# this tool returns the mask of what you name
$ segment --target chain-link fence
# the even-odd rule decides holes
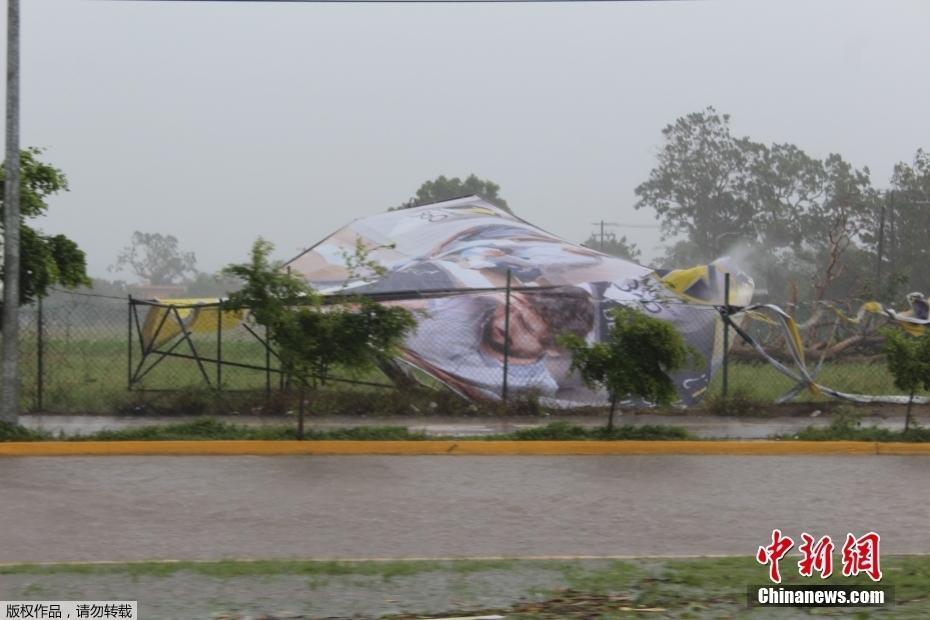
[[[865,311],[867,307],[865,300],[850,300],[842,302],[826,301],[778,304],[795,319],[806,366],[816,383],[840,392],[869,396],[906,396],[895,384],[882,349],[884,342],[881,328],[902,329],[882,313]],[[779,371],[757,350],[740,337],[731,337],[733,345],[728,357],[728,391],[730,395],[737,394],[758,402],[776,402],[782,400],[815,401],[828,399],[805,387],[801,390],[796,382]],[[740,321],[743,330],[763,349],[764,353],[789,368],[796,368],[787,343],[788,334],[782,325],[770,315],[749,312]],[[718,373],[710,387],[710,393],[720,395],[722,391],[722,373]],[[926,397],[930,394],[919,391],[917,395]]]
[[[125,299],[58,292],[41,303],[22,308],[21,339],[22,406],[24,410],[69,413],[108,413],[140,409],[169,395],[248,393],[271,399],[284,387],[279,361],[262,327],[216,310],[202,309],[197,328],[190,308],[173,309]],[[557,337],[565,332],[600,340],[609,331],[609,300],[592,304],[589,292],[571,288],[545,291],[481,292],[393,302],[417,313],[419,325],[397,362],[359,374],[334,376],[327,389],[369,391],[374,399],[399,386],[401,394],[412,379],[474,399],[508,399],[532,394],[545,402],[565,407],[602,405],[606,395],[591,392],[571,370],[571,358]],[[901,395],[886,367],[879,328],[889,323],[886,317],[856,314],[859,305],[818,303],[786,308],[796,317],[809,371],[818,383],[843,392],[870,395]],[[794,400],[818,400],[826,398],[798,386],[731,330],[727,361],[728,395],[768,404],[791,394]],[[717,309],[709,305],[642,303],[643,309],[673,322],[691,346],[705,359],[721,360],[723,323]],[[792,366],[782,326],[759,314],[743,317],[738,323],[772,358]],[[723,394],[720,366],[693,368],[675,377],[690,403]],[[159,320],[163,320],[162,334],[154,334]],[[194,409],[203,400],[193,399]]]
[[[57,294],[52,297],[21,309],[21,391],[23,409],[31,411],[90,412],[109,411],[126,400],[126,300],[68,294]]]

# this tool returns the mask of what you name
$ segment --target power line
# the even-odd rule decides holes
[[[623,224],[616,222],[607,222],[601,219],[600,221],[591,223],[592,226],[599,226],[600,231],[599,234],[600,241],[599,246],[600,251],[604,252],[605,239],[607,235],[605,231],[605,227],[642,229],[647,229],[658,228],[658,225],[640,224]]]
[[[444,4],[530,4],[534,3],[559,4],[603,4],[608,3],[612,4],[633,3],[638,4],[650,2],[675,2],[684,0],[153,0],[163,2],[197,2],[201,3],[212,2],[250,2],[254,4],[267,3],[305,3],[328,4]],[[116,0],[121,1],[137,2],[140,0]]]

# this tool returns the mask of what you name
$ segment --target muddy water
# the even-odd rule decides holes
[[[678,456],[541,457],[119,457],[0,458],[0,562],[169,559],[437,557],[609,555],[753,554],[777,527],[797,538],[804,531],[841,538],[848,532],[879,531],[885,553],[929,552],[930,457],[706,457]]]

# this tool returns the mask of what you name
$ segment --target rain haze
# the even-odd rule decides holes
[[[523,4],[330,4],[239,2],[118,2],[31,0],[23,5],[22,144],[45,147],[45,159],[67,172],[72,191],[52,198],[49,214],[38,225],[47,232],[68,234],[86,250],[90,275],[114,278],[107,270],[134,230],[175,234],[184,249],[196,251],[199,270],[212,271],[244,258],[258,234],[276,243],[279,258],[288,258],[350,220],[375,213],[409,199],[425,179],[473,174],[495,182],[517,215],[573,241],[584,241],[600,218],[627,224],[656,224],[652,211],[634,209],[634,188],[647,178],[661,144],[661,129],[679,116],[711,106],[732,116],[734,133],[767,142],[792,142],[818,158],[837,151],[854,165],[870,167],[874,186],[885,187],[895,162],[911,159],[918,146],[930,147],[930,84],[926,71],[930,50],[930,4],[923,2],[678,2]],[[639,243],[646,261],[660,254],[658,230],[618,229]]]

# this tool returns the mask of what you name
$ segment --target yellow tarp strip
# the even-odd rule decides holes
[[[220,316],[218,304],[220,300],[216,298],[174,298],[172,299],[155,299],[164,306],[151,306],[145,318],[142,328],[143,345],[148,349],[156,348],[180,334],[183,326],[190,333],[216,333]],[[246,315],[245,310],[222,310],[222,326],[225,331],[239,325]],[[201,306],[197,304],[214,304]],[[173,313],[176,308],[177,316]],[[182,320],[180,325],[178,319]]]

